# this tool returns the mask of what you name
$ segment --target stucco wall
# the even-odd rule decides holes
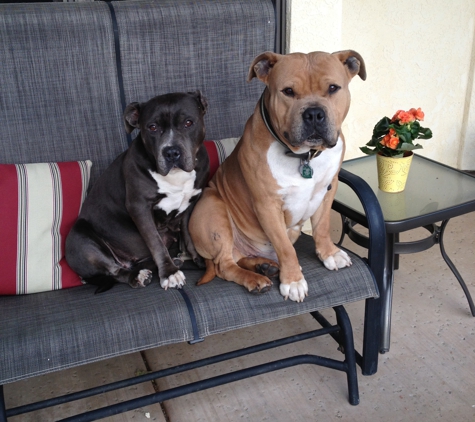
[[[471,0],[454,0],[450,2],[439,0],[414,1],[410,0],[289,0],[288,41],[288,52],[308,52],[318,50],[331,52],[346,49],[357,50],[365,60],[368,76],[365,83],[357,77],[351,82],[352,105],[343,128],[347,141],[346,159],[363,155],[358,149],[370,139],[374,124],[385,115],[391,117],[396,110],[421,107],[426,116],[423,126],[431,127],[435,136],[431,139],[420,142],[425,147],[417,153],[458,168],[475,171],[475,88],[473,82],[475,74],[475,2]]]

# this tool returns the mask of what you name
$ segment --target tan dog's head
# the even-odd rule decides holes
[[[348,112],[350,104],[349,82],[357,73],[364,81],[366,77],[365,65],[362,57],[356,51],[349,50],[332,53],[314,52],[307,54],[297,53],[282,55],[271,52],[265,52],[256,57],[250,67],[248,81],[256,77],[267,85],[265,103],[273,127],[279,136],[292,150],[302,152],[311,149],[323,149],[335,146],[339,137],[342,123]]]

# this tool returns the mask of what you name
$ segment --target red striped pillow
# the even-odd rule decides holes
[[[239,140],[239,138],[227,138],[227,139],[212,141],[205,141],[204,144],[207,150],[210,162],[210,170],[209,179],[211,179],[214,174],[219,166],[225,159],[228,155],[229,156],[235,147]]]
[[[71,287],[83,284],[78,275],[71,270],[64,259],[64,247],[66,236],[76,220],[87,191],[92,163],[88,161],[27,164],[0,164],[0,254],[2,258],[0,284],[0,295],[25,294]]]

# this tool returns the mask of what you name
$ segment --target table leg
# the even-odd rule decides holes
[[[395,260],[394,249],[397,235],[393,233],[386,233],[386,240],[385,263],[383,279],[383,287],[384,291],[380,292],[382,310],[381,317],[382,317],[381,328],[382,332],[381,339],[380,353],[385,353],[389,351],[390,347],[391,316],[392,310],[393,283],[394,281],[394,264]]]
[[[449,220],[448,219],[443,221],[440,227],[438,242],[439,242],[441,253],[443,258],[457,279],[463,290],[467,298],[472,316],[475,316],[475,306],[473,300],[466,284],[455,266],[446,253],[443,242],[443,235],[447,224]]]
[[[394,270],[400,269],[399,268],[399,261],[400,255],[396,253],[394,255]],[[394,240],[395,244],[399,243],[400,239],[400,235],[399,233],[395,233],[395,237]]]

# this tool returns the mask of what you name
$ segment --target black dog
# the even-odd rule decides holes
[[[203,143],[205,130],[203,119],[207,106],[205,99],[198,90],[194,93],[174,93],[155,97],[144,103],[130,103],[124,113],[125,127],[129,134],[137,127],[140,131],[127,151],[121,154],[106,170],[93,186],[84,203],[78,219],[66,240],[66,258],[68,263],[86,282],[99,286],[96,292],[108,290],[117,282],[127,283],[133,287],[144,287],[152,281],[152,272],[157,269],[162,288],[182,287],[185,282],[184,274],[179,269],[180,259],[172,259],[168,250],[180,235],[181,251],[188,254],[200,267],[203,261],[195,251],[188,232],[189,216],[207,181],[209,170],[209,159]]]

